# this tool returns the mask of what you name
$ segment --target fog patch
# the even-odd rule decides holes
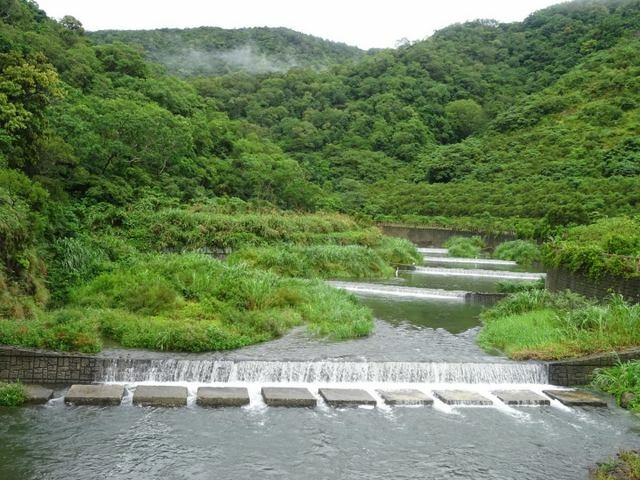
[[[201,74],[206,75],[220,75],[232,72],[245,71],[254,74],[281,72],[285,72],[294,67],[299,66],[299,62],[290,56],[282,57],[276,57],[260,52],[255,45],[247,44],[230,50],[223,50],[187,49],[154,59],[166,65],[168,69],[182,75],[188,76]]]

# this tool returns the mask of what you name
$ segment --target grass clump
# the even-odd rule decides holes
[[[481,237],[477,236],[467,237],[453,236],[444,243],[444,247],[448,248],[449,255],[454,257],[477,258],[485,246],[485,244]]]
[[[332,338],[347,338],[369,334],[373,325],[370,310],[358,304],[354,297],[322,283],[299,279],[283,278],[273,273],[253,269],[245,264],[229,265],[206,256],[194,254],[182,255],[165,254],[145,256],[129,268],[102,274],[85,286],[74,289],[70,296],[73,307],[83,311],[91,325],[95,325],[104,336],[112,339],[126,347],[162,350],[203,351],[232,349],[278,337],[294,326],[307,323],[311,331]]]
[[[93,312],[78,308],[65,308],[48,312],[38,311],[33,319],[25,320],[0,320],[0,344],[4,344],[61,351],[76,351],[86,353],[96,353],[102,349],[102,343],[98,323]]]
[[[27,399],[27,394],[23,385],[19,383],[8,383],[0,382],[0,407],[14,407],[23,405]]]
[[[498,281],[496,284],[497,291],[500,293],[516,293],[524,291],[541,290],[545,289],[545,279],[539,279],[534,281],[508,281],[510,280]]]
[[[523,240],[513,240],[504,242],[498,245],[492,254],[493,258],[504,260],[510,260],[515,261],[519,264],[527,266],[531,265],[532,263],[541,259],[541,255],[540,248],[534,242]]]
[[[618,404],[633,411],[640,412],[640,361],[630,361],[608,368],[598,369],[595,374],[592,384],[602,390],[615,396]]]
[[[598,466],[590,471],[590,480],[640,480],[640,450],[623,450],[617,454],[615,458],[597,465]]]
[[[376,248],[354,245],[341,246],[335,245],[279,245],[257,248],[245,248],[230,255],[228,262],[232,264],[245,263],[255,268],[266,270],[289,277],[324,278],[386,278],[392,276],[394,271],[393,264],[409,264],[418,261],[418,255],[414,246],[405,240],[388,238]]]
[[[632,347],[640,345],[640,305],[629,305],[619,296],[613,296],[607,303],[597,304],[573,293],[552,294],[544,290],[530,290],[516,293],[482,314],[483,328],[478,337],[479,344],[489,350],[498,349],[514,359],[531,359],[548,360],[574,357]]]

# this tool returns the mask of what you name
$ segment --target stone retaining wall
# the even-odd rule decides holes
[[[578,385],[585,385],[591,382],[595,368],[615,366],[621,361],[626,361],[640,359],[640,348],[621,352],[613,352],[605,354],[595,355],[577,359],[549,362],[549,383],[553,385],[565,386]]]
[[[494,248],[502,242],[516,239],[514,235],[498,234],[484,234],[470,231],[418,226],[411,226],[391,224],[382,224],[380,227],[385,235],[404,238],[409,240],[420,247],[442,247],[445,242],[452,236],[462,236],[466,237],[479,236],[483,238],[488,248]]]
[[[6,346],[0,346],[0,381],[19,381],[25,383],[59,384],[78,383],[90,383],[95,380],[98,369],[101,365],[101,359],[87,355],[62,353]]]
[[[575,273],[563,268],[552,268],[547,270],[546,287],[552,291],[562,291],[568,289],[589,297],[602,299],[610,295],[610,292],[615,292],[620,294],[627,300],[633,302],[640,303],[640,279],[625,279],[608,276],[603,276],[597,279],[593,279],[579,273]]]

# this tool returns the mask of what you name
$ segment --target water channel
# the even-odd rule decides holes
[[[546,387],[546,371],[540,364],[511,362],[504,357],[488,355],[475,344],[481,310],[487,306],[454,295],[432,298],[361,292],[361,299],[375,312],[376,328],[370,337],[342,342],[316,340],[299,328],[278,340],[225,353],[197,355],[109,349],[103,354],[113,360],[103,373],[102,381],[126,383],[129,393],[120,407],[71,407],[58,398],[41,407],[0,410],[0,480],[54,479],[244,479],[248,478],[335,479],[583,479],[587,477],[587,467],[621,449],[640,446],[640,423],[637,418],[611,404],[605,409],[566,407],[555,401],[550,406],[512,408],[498,402],[492,407],[451,407],[436,401],[433,406],[389,407],[379,402],[377,407],[334,409],[321,402],[316,409],[267,408],[260,398],[259,387],[272,384],[304,385],[314,392],[321,385],[356,385],[373,393],[380,386],[411,386],[428,392],[436,387],[458,385],[488,394],[495,388],[522,387],[538,392]],[[381,284],[392,289],[407,287],[464,291],[494,291],[496,279],[479,279],[475,277],[429,277],[401,271],[397,278]],[[139,383],[187,385],[191,394],[187,408],[168,409],[131,406],[131,392]],[[196,387],[207,384],[248,386],[252,404],[241,408],[205,409],[193,404]]]

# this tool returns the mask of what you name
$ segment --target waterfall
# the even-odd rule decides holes
[[[261,361],[243,360],[239,361],[223,360],[105,359],[98,380],[106,382],[140,382],[144,381],[221,383],[236,382],[258,383],[356,383],[361,382],[384,383],[418,383],[441,384],[451,383],[480,384],[544,384],[548,382],[547,365],[539,363],[507,363],[501,364],[479,363],[413,362],[354,362],[332,361]]]
[[[337,288],[349,291],[350,292],[364,295],[389,296],[408,298],[437,299],[455,301],[464,301],[470,292],[449,290],[408,287],[390,285],[367,283],[334,281],[328,281],[329,284]]]
[[[536,280],[546,278],[546,273],[517,272],[492,270],[476,269],[444,268],[432,267],[416,267],[410,272],[413,274],[429,275],[448,276],[463,276],[482,277],[502,279],[523,280]]]

